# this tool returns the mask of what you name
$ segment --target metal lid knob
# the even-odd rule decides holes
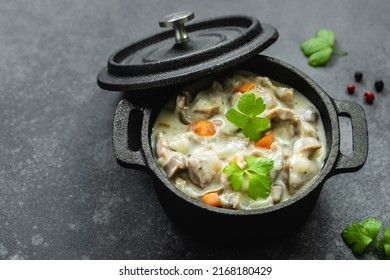
[[[175,38],[176,44],[181,44],[189,41],[189,36],[184,27],[184,24],[194,18],[194,12],[187,10],[186,11],[182,11],[170,14],[165,16],[159,20],[159,26],[162,27],[173,27],[173,28],[175,32]]]

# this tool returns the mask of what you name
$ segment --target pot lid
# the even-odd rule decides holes
[[[98,73],[98,84],[101,88],[112,91],[134,91],[174,85],[190,81],[237,65],[267,48],[278,39],[278,32],[272,25],[262,24],[255,18],[247,16],[228,16],[199,21],[185,26],[186,23],[194,18],[194,13],[190,11],[182,11],[165,16],[158,22],[161,27],[172,27],[173,29],[162,32],[130,45],[116,52],[109,58],[107,66]]]

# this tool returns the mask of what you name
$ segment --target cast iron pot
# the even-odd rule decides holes
[[[120,102],[117,108],[114,120],[113,141],[116,158],[120,165],[127,168],[136,168],[145,170],[153,176],[155,183],[155,188],[159,201],[169,217],[179,225],[199,234],[208,236],[212,235],[216,237],[234,232],[251,232],[258,236],[277,236],[281,233],[289,232],[303,221],[311,211],[315,204],[326,180],[332,176],[341,173],[357,171],[362,167],[366,159],[368,151],[368,136],[367,125],[364,110],[357,103],[332,99],[311,79],[305,74],[291,65],[277,59],[261,55],[257,55],[235,68],[252,71],[288,85],[298,90],[310,100],[317,108],[320,114],[324,125],[326,136],[326,157],[321,171],[310,185],[289,199],[274,206],[253,210],[237,210],[220,208],[209,206],[184,194],[173,185],[157,165],[151,145],[151,135],[154,122],[163,106],[164,99],[149,106],[144,104],[139,106],[125,99]],[[343,155],[340,151],[340,132],[338,116],[350,118],[352,127],[353,152],[349,156]],[[136,135],[130,135],[135,138],[141,143],[139,149],[129,149],[129,122],[136,120],[143,129]],[[168,92],[173,89],[166,88],[161,90]],[[142,118],[132,118],[137,115]],[[177,94],[177,90],[171,94]]]

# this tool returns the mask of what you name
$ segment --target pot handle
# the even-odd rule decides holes
[[[117,161],[120,166],[127,168],[132,168],[145,170],[147,167],[146,161],[141,147],[134,150],[130,149],[129,144],[129,125],[131,114],[134,110],[136,110],[142,113],[142,118],[136,119],[134,120],[139,122],[140,127],[143,121],[144,113],[143,109],[133,106],[128,100],[124,99],[119,102],[116,110],[114,119],[113,132],[113,142],[114,150]],[[136,139],[140,144],[141,140],[141,133],[136,135]]]
[[[354,102],[348,101],[334,100],[335,108],[336,106],[337,115],[345,117],[350,118],[351,122],[352,130],[352,145],[353,149],[352,153],[348,156],[344,155],[339,151],[339,156],[334,169],[333,173],[335,174],[349,172],[353,172],[358,170],[362,167],[365,162],[367,158],[368,150],[368,134],[367,123],[364,110],[360,105]]]

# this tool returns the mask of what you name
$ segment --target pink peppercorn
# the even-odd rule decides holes
[[[353,84],[348,84],[347,86],[347,90],[349,94],[353,94],[355,91],[355,85]]]
[[[371,102],[372,104],[375,98],[375,94],[371,91],[366,91],[364,94],[364,98],[366,102],[371,104]]]

